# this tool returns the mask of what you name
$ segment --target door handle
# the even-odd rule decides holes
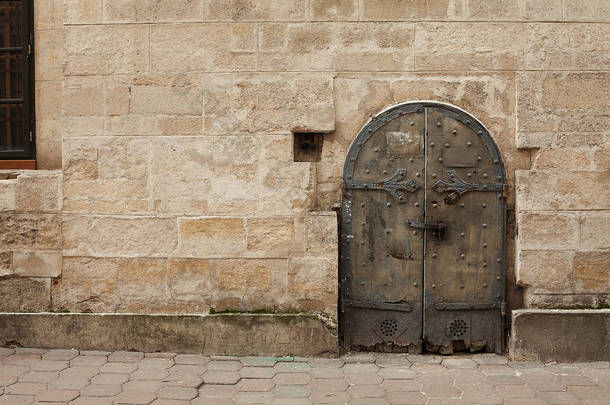
[[[432,230],[441,231],[445,230],[448,226],[444,223],[440,222],[419,222],[410,220],[406,220],[405,223],[406,226],[419,229],[428,229]]]

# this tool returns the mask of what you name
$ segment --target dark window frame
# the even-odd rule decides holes
[[[0,160],[24,160],[35,159],[35,105],[34,100],[35,88],[34,65],[34,35],[33,0],[20,0],[22,5],[21,34],[22,43],[17,47],[0,47],[0,53],[4,53],[23,54],[23,60],[22,73],[23,99],[0,99],[0,104],[22,104],[23,108],[23,149],[12,149],[0,150]]]

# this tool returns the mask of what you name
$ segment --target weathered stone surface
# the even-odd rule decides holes
[[[179,222],[180,238],[181,242],[180,251],[180,256],[191,257],[217,257],[227,255],[240,255],[246,248],[246,237],[245,222],[243,218],[231,218],[216,217],[212,218],[180,218]]]
[[[63,177],[61,173],[55,172],[48,173],[40,172],[42,173],[24,174],[17,177],[16,202],[16,209],[21,212],[59,212],[62,207],[62,185]]]
[[[332,212],[317,212],[305,217],[305,225],[306,235],[305,233],[306,252],[311,255],[316,255],[336,257],[337,253],[338,239],[338,226],[336,214]]]
[[[293,0],[289,1],[281,0],[229,0],[223,3],[211,0],[205,0],[204,9],[204,13],[205,21],[267,21],[271,20],[288,21],[297,21],[304,20],[306,15],[308,2],[305,0]]]
[[[468,0],[467,4],[468,16],[469,20],[489,21],[498,20],[506,21],[525,20],[544,21],[561,20],[562,14],[562,5],[561,0]]]
[[[63,22],[67,24],[91,24],[100,23],[102,19],[102,2],[95,0],[64,0],[63,15]]]
[[[537,70],[547,69],[552,70],[598,70],[600,66],[607,66],[610,62],[610,46],[608,42],[610,31],[606,25],[598,24],[535,24],[528,25],[525,37],[525,53],[526,57],[525,64],[526,69]]]
[[[520,131],[573,131],[577,132],[588,131],[606,131],[610,125],[610,119],[606,114],[607,106],[605,102],[607,98],[607,89],[610,84],[610,74],[603,72],[518,72],[517,77],[517,92],[518,96],[517,113]]]
[[[56,214],[35,214],[0,214],[0,249],[11,250],[53,250],[61,248],[60,215]]]
[[[17,179],[4,179],[0,181],[0,212],[14,211],[16,208],[16,193]]]
[[[578,216],[571,214],[533,213],[521,213],[518,215],[519,231],[519,247],[524,250],[562,250],[577,249],[579,245],[579,233]]]
[[[606,211],[596,211],[592,212],[583,212],[580,217],[580,250],[608,250],[610,247],[610,232],[606,232],[610,227],[610,212]]]
[[[10,276],[8,277],[0,277],[0,296],[5,297],[10,297],[10,299],[4,299],[0,300],[0,311],[7,312],[25,312],[30,311],[35,312],[48,310],[50,305],[50,278],[40,278],[18,277]],[[19,341],[17,338],[13,340]]]
[[[575,171],[567,173],[550,170],[539,171],[516,171],[517,193],[517,206],[519,210],[570,210],[579,209],[583,210],[594,209],[610,209],[610,190],[604,186],[604,181],[608,176],[608,171]]]
[[[313,0],[310,4],[310,14],[313,21],[334,21],[357,20],[358,16],[358,0]]]
[[[144,83],[141,85],[131,87],[131,99],[130,108],[131,112],[138,114],[165,114],[188,115],[198,115],[202,114],[202,92],[200,87],[196,85],[188,85],[184,86],[170,85],[161,86],[153,84],[148,85]]]
[[[248,255],[252,255],[264,257],[288,257],[289,255],[303,250],[303,226],[307,227],[307,220],[304,226],[301,219],[291,218],[249,218],[246,223],[247,231],[247,243]]]
[[[399,20],[414,21],[426,19],[427,14],[427,0],[410,0],[406,1],[388,0],[360,0],[360,18],[364,20],[383,21],[394,21]]]
[[[286,133],[292,130],[319,132],[329,132],[334,130],[334,102],[332,94],[332,79],[325,75],[309,74],[294,74],[272,75],[265,74],[236,76],[223,74],[204,78],[203,82],[204,90],[205,131],[211,134],[228,134],[246,132],[252,133],[261,132],[276,132]]]
[[[518,24],[510,23],[428,23],[416,25],[415,52],[415,70],[514,70],[518,69],[521,63],[521,39],[523,35],[523,30]]]
[[[337,353],[338,343],[335,330],[329,328],[316,317],[309,315],[159,315],[66,314],[0,314],[0,342],[17,341],[27,347],[78,347],[84,350],[122,349],[149,352],[168,351],[241,355],[309,355]]]
[[[317,311],[336,317],[338,290],[336,280],[338,276],[338,266],[336,258],[328,259],[313,258],[303,257],[290,259],[288,275],[288,299],[289,305],[304,311]]]
[[[593,169],[593,158],[591,150],[583,149],[541,149],[535,155],[532,164],[532,169],[535,170],[561,169],[566,170],[588,170]]]
[[[177,0],[170,3],[162,4],[154,0],[115,0],[113,1],[105,1],[103,9],[104,17],[104,22],[114,23],[123,22],[177,22],[202,21],[203,11],[203,0]]]
[[[563,7],[564,19],[567,21],[596,21],[607,22],[610,17],[610,4],[606,1],[598,1],[584,2],[577,0],[563,0]]]
[[[64,216],[62,227],[64,255],[75,256],[89,256],[110,257],[114,256],[149,257],[169,256],[175,250],[178,244],[177,220],[170,218],[129,217],[85,216]]]
[[[610,310],[519,310],[512,312],[512,335],[509,358],[514,361],[571,362],[602,361],[610,360],[610,337],[606,326],[610,315]],[[586,336],[586,344],[582,343],[583,336]]]
[[[42,277],[57,277],[61,275],[62,263],[62,253],[59,251],[54,251],[50,252],[46,251],[15,251],[13,254],[12,264],[14,274],[19,276]]]
[[[0,251],[0,276],[10,275],[12,272],[12,258],[13,252],[9,251]]]
[[[579,292],[590,292],[610,293],[610,252],[606,251],[601,251],[597,252],[577,252],[574,257],[573,272],[576,289]]]
[[[547,292],[551,293],[566,292],[570,292],[573,286],[572,277],[572,261],[575,253],[568,251],[543,251],[537,250],[529,251],[521,251],[516,261],[517,265],[517,283],[521,285],[529,286],[533,287],[536,292]]]

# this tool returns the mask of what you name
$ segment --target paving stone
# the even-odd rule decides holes
[[[310,400],[305,398],[277,398],[273,400],[272,399],[271,405],[310,405],[314,403]]]
[[[498,385],[494,387],[494,392],[498,395],[504,398],[532,398],[536,396],[536,392],[526,385]]]
[[[92,350],[88,351],[82,351],[81,349],[80,354],[80,355],[85,356],[108,356],[112,353],[111,352],[105,351]]]
[[[222,399],[218,398],[211,401],[207,398],[198,398],[191,401],[191,405],[235,405],[235,402],[231,399]]]
[[[26,373],[30,370],[29,366],[25,365],[0,365],[0,377],[17,377]]]
[[[312,368],[309,372],[312,378],[329,378],[331,379],[344,378],[344,374],[342,368]]]
[[[79,355],[79,351],[72,349],[53,349],[55,350],[50,350],[41,357],[45,360],[56,361],[68,361]]]
[[[349,402],[351,398],[347,392],[343,391],[321,390],[313,390],[310,399],[316,404],[345,404]]]
[[[103,385],[107,384],[112,385],[121,385],[129,380],[129,374],[100,374],[95,376],[91,380],[91,384],[98,385]]]
[[[428,385],[424,384],[422,391],[424,395],[428,398],[434,399],[449,398],[458,398],[462,395],[462,391],[455,387],[449,384],[440,384]]]
[[[276,374],[276,369],[269,367],[244,367],[240,369],[239,373],[242,378],[273,378]]]
[[[121,385],[96,385],[92,384],[80,390],[81,396],[102,397],[108,397],[116,395],[120,393],[122,389]]]
[[[203,398],[211,398],[215,399],[224,398],[232,398],[237,392],[236,385],[221,385],[205,384],[199,388],[199,396]]]
[[[85,387],[90,384],[90,379],[87,377],[62,377],[50,382],[48,385],[49,388],[54,389],[79,390]]]
[[[523,369],[543,368],[544,364],[536,362],[509,362],[506,364],[512,368],[520,370]]]
[[[15,350],[12,348],[8,348],[0,347],[0,360],[9,356],[15,353]]]
[[[30,369],[33,371],[60,371],[65,369],[69,366],[67,361],[42,360],[37,362],[30,365]]]
[[[222,355],[212,355],[210,356],[209,356],[211,360],[216,361],[240,361],[241,359],[242,358],[238,356]]]
[[[260,357],[249,356],[243,357],[240,361],[244,366],[257,367],[272,367],[278,362],[277,358],[273,357]]]
[[[239,404],[243,403],[244,404],[269,404],[273,398],[273,394],[270,392],[239,392],[233,397],[233,401]]]
[[[166,386],[192,387],[195,388],[202,384],[203,379],[200,376],[191,374],[170,374],[163,379],[163,384]]]
[[[408,392],[418,392],[422,390],[423,386],[420,382],[413,380],[384,380],[380,387],[384,389],[389,392],[399,392],[403,391]]]
[[[489,382],[492,384],[497,385],[521,385],[526,382],[518,376],[510,375],[491,375],[484,378]]]
[[[407,404],[426,404],[426,399],[422,393],[418,392],[388,392],[385,398],[391,403],[396,405]]]
[[[100,373],[124,373],[128,374],[138,369],[137,363],[128,363],[114,362],[110,362],[103,365],[100,369]]]
[[[353,375],[365,373],[376,373],[379,371],[379,367],[372,363],[370,364],[347,364],[343,367],[343,371],[345,375],[350,376],[348,375]]]
[[[568,404],[572,405],[578,403],[578,399],[570,393],[566,392],[556,391],[551,391],[547,392],[538,392],[538,397],[544,401],[548,404],[555,405],[564,405],[562,404],[568,405]]]
[[[359,352],[354,353],[349,353],[343,356],[342,358],[345,363],[374,363],[376,359],[375,353]]]
[[[236,384],[241,378],[239,374],[235,372],[219,371],[208,371],[202,375],[205,384],[209,384],[230,385]]]
[[[385,380],[409,380],[414,378],[418,375],[416,372],[407,368],[401,368],[391,367],[389,368],[383,368],[379,371],[379,375]]]
[[[471,359],[463,358],[449,358],[443,360],[441,364],[445,367],[449,368],[468,369],[473,369],[478,367],[477,363]]]
[[[140,369],[131,373],[131,379],[136,380],[162,380],[169,375],[169,371],[162,369]]]
[[[310,396],[312,392],[311,388],[307,386],[299,385],[284,385],[280,386],[276,386],[272,391],[274,396],[277,397],[300,398],[306,398]]]
[[[17,379],[21,382],[44,383],[46,384],[55,379],[59,376],[58,372],[33,371],[30,371],[22,375]]]
[[[186,365],[178,364],[169,368],[168,371],[173,374],[187,374],[200,375],[204,373],[208,369],[204,366],[198,365]]]
[[[124,391],[117,395],[114,399],[114,403],[118,405],[126,404],[135,405],[144,405],[149,404],[156,399],[155,394],[149,392],[135,391]]]
[[[309,383],[311,379],[310,375],[306,373],[280,373],[276,374],[273,380],[277,385],[305,385]]]
[[[274,380],[268,379],[242,379],[237,383],[237,391],[242,392],[267,392],[272,390],[275,386]]]
[[[382,398],[375,398],[367,397],[365,398],[357,398],[350,401],[350,405],[383,405],[390,404],[388,401]]]
[[[377,356],[375,363],[378,367],[398,367],[407,368],[411,366],[411,362],[407,359],[406,355],[398,354],[390,354],[392,355],[385,354],[381,354]]]
[[[413,364],[439,364],[441,363],[443,359],[441,356],[433,355],[426,355],[410,354],[406,356],[409,361]]]
[[[600,388],[601,387],[579,386],[570,386],[567,388],[567,392],[580,400],[590,399],[591,400],[610,400],[610,389]]]
[[[548,404],[544,401],[538,398],[505,398],[503,404],[506,405],[546,405]],[[583,405],[585,404],[581,404],[579,405]]]
[[[33,354],[42,355],[44,354],[49,350],[37,348],[19,347],[18,347],[14,349],[15,353],[20,354]]]
[[[164,399],[157,399],[150,403],[150,405],[190,405],[191,401],[184,400]]]
[[[430,374],[434,374],[443,373],[447,372],[448,369],[440,364],[432,363],[428,363],[422,364],[418,363],[414,363],[410,369],[415,372],[421,375]]]
[[[492,392],[484,391],[464,391],[461,397],[461,400],[469,404],[492,405],[496,405],[503,404],[504,399],[498,395]]]
[[[30,365],[37,362],[41,359],[41,355],[33,353],[16,353],[5,358],[1,361],[3,365]]]
[[[157,397],[160,398],[166,399],[189,400],[193,399],[198,396],[198,391],[194,388],[180,387],[164,387],[157,392]]]
[[[0,398],[0,405],[25,405],[30,404],[34,402],[35,398],[34,396],[18,395],[2,395]]]
[[[562,382],[569,386],[592,386],[597,385],[597,382],[590,378],[586,376],[580,375],[562,375],[560,377]]]
[[[116,351],[108,355],[108,361],[110,362],[127,363],[131,363],[138,362],[143,359],[145,353],[139,352]]]
[[[358,374],[350,375],[346,377],[350,385],[373,385],[382,383],[383,379],[379,374],[375,373],[360,373]]]
[[[309,364],[304,362],[280,362],[273,367],[278,373],[281,372],[285,373],[292,372],[300,373],[301,372],[308,372],[311,368]]]
[[[47,389],[46,384],[36,383],[23,382],[19,382],[6,387],[5,388],[5,395],[36,395],[43,391]]]
[[[506,365],[480,365],[479,370],[487,375],[515,375],[515,369]]]
[[[344,391],[347,389],[348,385],[347,381],[343,378],[339,379],[312,379],[309,385],[312,389],[316,390],[337,391]]]
[[[79,355],[79,356],[73,358],[70,362],[70,366],[72,367],[76,366],[81,367],[99,367],[103,365],[107,362],[107,358],[104,356]]]
[[[496,354],[490,353],[485,353],[481,354],[475,354],[472,356],[472,360],[481,365],[506,365],[508,362],[507,357]]]
[[[123,390],[128,391],[138,391],[151,392],[155,392],[162,388],[165,384],[160,381],[130,381],[123,384]]]
[[[81,377],[85,377],[90,378],[98,374],[99,374],[99,368],[95,367],[81,367],[79,366],[75,367],[71,367],[61,371],[59,374],[60,378]]]
[[[144,356],[146,358],[163,358],[174,359],[177,355],[177,353],[169,352],[153,352],[151,353],[145,353]]]
[[[15,376],[3,376],[5,377],[0,377],[0,387],[5,387],[12,384],[16,383],[18,380],[19,379]]]
[[[179,354],[174,357],[175,364],[194,365],[207,365],[210,361],[210,357],[198,354]]]
[[[109,397],[83,397],[81,396],[70,402],[70,405],[115,405],[113,398]]]
[[[345,363],[344,359],[324,358],[311,358],[308,362],[312,368],[342,368]]]
[[[348,387],[347,392],[352,398],[378,398],[383,397],[386,393],[385,389],[379,386],[375,385],[371,386],[372,385],[359,385],[357,386],[356,385]]]
[[[80,394],[78,390],[47,390],[40,393],[36,398],[37,401],[44,402],[67,402],[77,398]]]
[[[550,391],[565,391],[567,387],[566,384],[561,381],[560,377],[556,376],[551,377],[537,377],[535,378],[523,377],[527,385],[534,390],[539,392]]]
[[[578,363],[574,363],[574,365],[582,369],[606,369],[610,368],[610,362],[606,361],[599,361],[597,362]]]
[[[214,360],[207,364],[207,369],[213,371],[238,371],[242,366],[240,361],[235,361],[231,360],[223,361]]]
[[[143,358],[138,364],[137,362],[138,369],[168,369],[174,365],[174,360],[165,358]]]

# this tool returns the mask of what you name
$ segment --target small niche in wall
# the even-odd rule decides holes
[[[301,132],[293,133],[294,154],[293,154],[295,162],[316,162],[320,161],[323,142],[323,133]]]

